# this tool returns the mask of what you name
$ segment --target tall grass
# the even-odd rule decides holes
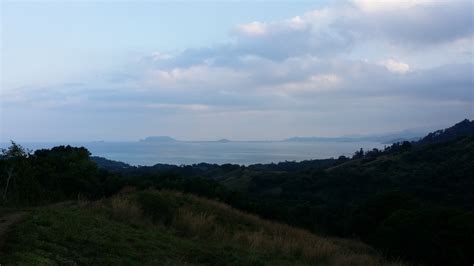
[[[136,203],[127,198],[123,197],[113,197],[110,201],[110,209],[116,219],[123,220],[130,222],[135,223],[142,221],[143,212]]]
[[[200,238],[210,241],[220,241],[230,244],[243,247],[249,247],[260,252],[283,255],[308,261],[310,263],[326,263],[332,265],[399,265],[403,263],[386,261],[368,246],[358,241],[324,237],[317,236],[306,230],[296,228],[283,224],[261,219],[257,216],[237,210],[223,203],[178,192],[170,191],[149,191],[130,194],[123,194],[113,197],[108,205],[103,203],[102,207],[109,205],[113,216],[134,223],[138,221],[158,223],[176,231],[176,234],[188,237]],[[166,218],[161,219],[160,215]]]

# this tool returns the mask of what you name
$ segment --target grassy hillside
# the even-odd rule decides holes
[[[371,151],[355,155],[353,159],[342,158],[318,162],[288,162],[271,165],[256,165],[247,167],[227,165],[220,166],[203,164],[183,167],[178,169],[153,172],[151,168],[136,168],[128,179],[128,183],[141,187],[170,188],[220,199],[235,207],[257,214],[264,218],[307,229],[318,234],[360,239],[375,247],[389,257],[401,257],[412,262],[433,265],[465,265],[474,259],[471,250],[474,245],[474,178],[474,137],[470,136],[426,145],[415,145],[408,143],[396,144],[382,152]]]
[[[81,265],[97,264],[140,265],[146,264],[173,265],[395,265],[385,261],[372,249],[366,245],[356,241],[322,237],[312,234],[307,231],[264,220],[252,215],[238,211],[222,203],[178,192],[149,190],[140,192],[121,193],[111,198],[93,202],[84,201],[33,209],[29,210],[22,221],[11,227],[1,253],[2,265],[21,264],[58,264]]]

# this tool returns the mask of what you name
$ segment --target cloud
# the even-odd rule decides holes
[[[189,111],[207,111],[211,108],[207,105],[199,104],[177,104],[157,103],[153,103],[149,104],[146,104],[142,106],[146,108],[159,109],[177,109]]]
[[[255,21],[250,23],[237,25],[234,30],[234,33],[250,37],[255,38],[261,37],[267,35],[275,35],[286,32],[295,31],[301,31],[306,29],[311,25],[307,23],[306,19],[299,16],[292,17],[294,18],[281,21],[273,22],[263,22]]]
[[[322,100],[334,102],[338,99],[360,100],[381,97],[400,97],[419,100],[472,102],[474,82],[472,76],[473,64],[456,64],[425,69],[411,70],[407,64],[391,59],[374,62],[359,60],[336,59],[324,60],[308,56],[304,56],[280,61],[273,61],[255,57],[245,57],[241,59],[244,63],[238,67],[215,67],[211,65],[202,65],[164,70],[156,69],[148,72],[131,87],[116,87],[112,84],[99,88],[87,83],[72,87],[66,84],[53,87],[20,90],[5,96],[5,103],[43,108],[73,108],[111,110],[127,110],[151,109],[181,112],[204,112],[224,110],[227,112],[247,110],[299,110],[307,106],[313,106]]]
[[[390,58],[390,59],[383,60],[378,63],[386,67],[391,72],[403,74],[409,71],[410,67],[409,65],[400,61]]]
[[[467,113],[474,100],[472,51],[473,29],[469,1],[442,2],[436,1],[375,1],[361,0],[314,10],[290,18],[277,21],[257,21],[236,25],[231,31],[232,41],[210,47],[192,48],[171,54],[158,52],[146,55],[135,64],[77,85],[61,84],[54,86],[9,90],[0,101],[8,107],[29,108],[37,110],[59,110],[63,113],[76,111],[108,113],[121,112],[130,116],[171,117],[210,125],[217,122],[245,128],[245,122],[250,120],[263,127],[270,122],[273,131],[310,127],[313,121],[344,121],[364,123],[363,118],[384,122],[389,117],[418,118],[422,123],[429,117],[434,120],[443,116],[442,110],[451,116]]]
[[[383,9],[381,2],[367,1],[360,2],[368,2],[362,6],[361,12],[356,12],[345,20],[342,20],[340,26],[347,28],[352,28],[354,33],[364,39],[371,38],[389,41],[394,45],[402,47],[419,48],[424,48],[428,46],[438,45],[447,42],[452,42],[465,37],[472,36],[474,32],[472,22],[472,1],[466,1],[389,1],[387,5],[383,2]]]
[[[150,87],[154,87],[162,90],[175,89],[213,90],[218,89],[222,90],[234,84],[243,84],[247,78],[247,74],[234,69],[221,67],[215,67],[204,64],[188,67],[167,69],[165,70],[161,69],[151,70],[146,74],[145,86]]]
[[[271,59],[281,60],[289,57],[305,55],[318,55],[320,56],[333,54],[348,50],[353,44],[353,38],[351,34],[346,34],[340,29],[331,27],[331,24],[337,20],[338,12],[331,9],[323,9],[309,12],[302,15],[280,21],[262,22],[254,22],[238,25],[234,30],[235,41],[230,49],[241,54],[252,54]]]
[[[208,60],[212,60],[219,65],[239,64],[239,57],[250,55],[278,61],[293,57],[299,57],[308,55],[320,57],[349,56],[351,52],[358,49],[370,54],[377,51],[367,51],[367,47],[374,43],[394,53],[435,49],[443,45],[460,43],[464,39],[471,44],[474,31],[472,24],[472,1],[397,1],[393,0],[383,1],[361,0],[338,4],[309,11],[291,18],[274,21],[257,21],[236,25],[232,30],[233,41],[211,47],[189,49],[164,62],[159,62],[160,66],[179,67],[201,64]]]
[[[284,83],[271,86],[267,87],[263,87],[260,89],[266,90],[270,93],[276,94],[282,96],[290,96],[305,95],[336,90],[342,82],[341,78],[334,74],[316,74],[310,76],[302,81],[297,81]]]
[[[155,52],[151,54],[150,57],[153,61],[158,61],[170,59],[174,56],[171,55],[166,53]]]
[[[382,1],[372,0],[354,0],[353,3],[360,9],[366,12],[376,12],[390,10],[400,10],[419,6],[428,5],[438,2],[435,0],[412,0],[408,1],[404,0],[386,0]]]
[[[235,30],[236,32],[245,35],[252,36],[260,36],[265,35],[266,31],[266,25],[261,22],[256,21],[246,24],[238,25]]]

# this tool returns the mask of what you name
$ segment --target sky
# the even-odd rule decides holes
[[[208,140],[224,138],[239,140],[263,140],[280,139],[296,136],[334,136],[391,132],[407,129],[435,129],[449,126],[465,118],[474,119],[474,40],[474,1],[387,0],[307,1],[224,1],[217,2],[183,1],[20,1],[2,0],[0,4],[1,19],[0,110],[0,141],[62,141],[135,140],[152,135],[167,135],[184,140]]]

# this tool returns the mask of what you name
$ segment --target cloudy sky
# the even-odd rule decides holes
[[[43,2],[1,1],[1,53],[0,142],[12,139],[23,141],[133,140],[152,135],[168,135],[181,139],[279,139],[294,136],[331,136],[388,132],[412,128],[436,128],[450,125],[465,118],[474,118],[473,44],[474,40],[473,1],[387,0],[383,1],[363,0],[346,1],[230,2],[186,2],[138,1],[120,2],[103,0],[99,1]]]

